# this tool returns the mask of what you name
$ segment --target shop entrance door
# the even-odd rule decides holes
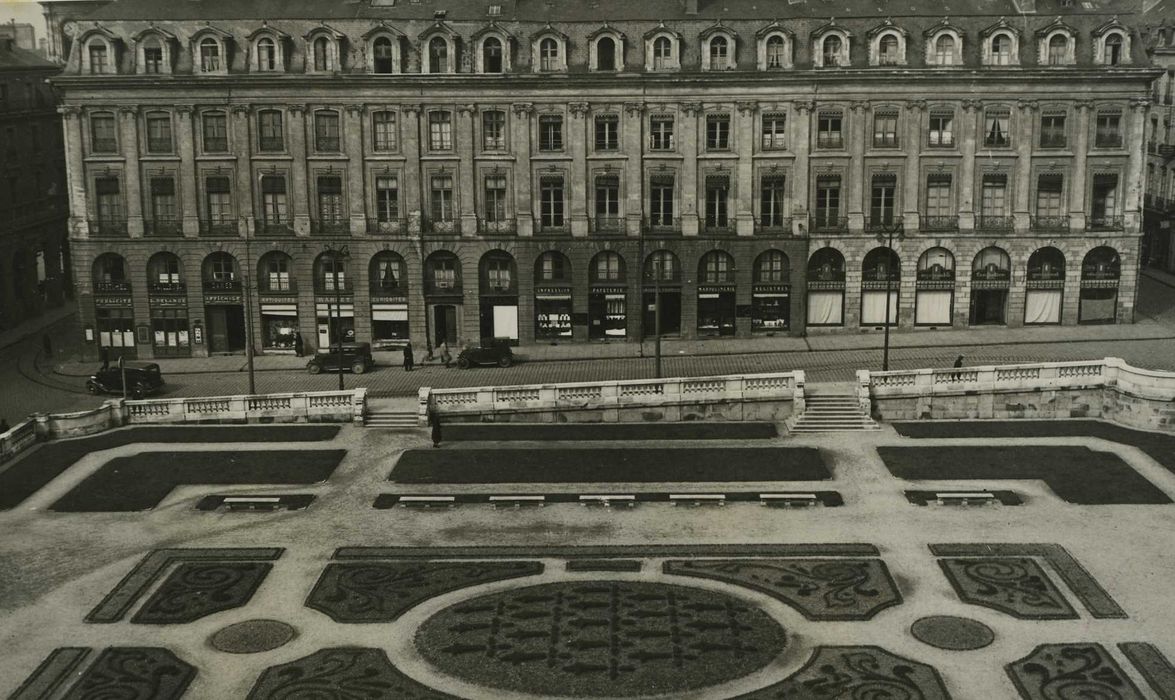
[[[661,335],[679,335],[681,331],[681,291],[674,291],[668,292],[663,290],[660,294],[660,313]],[[656,328],[655,309],[655,293],[647,290],[644,295],[644,325],[643,332],[646,337],[654,337]]]
[[[448,343],[451,350],[457,347],[459,341],[457,329],[457,307],[453,305],[434,305],[433,310],[433,319],[434,347],[438,347],[443,343]]]
[[[1008,290],[998,289],[972,290],[970,309],[970,325],[1002,325],[1006,324],[1005,313]]]
[[[243,306],[227,305],[225,306],[206,306],[206,317],[208,332],[209,351],[213,353],[235,353],[244,351],[246,346],[246,333]]]

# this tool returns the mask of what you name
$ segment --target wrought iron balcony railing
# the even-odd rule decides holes
[[[980,215],[976,217],[976,228],[980,230],[997,231],[1006,231],[1014,228],[1014,219],[1012,216],[1000,215]]]
[[[130,281],[96,281],[94,284],[94,292],[98,294],[117,294],[130,293],[132,289]]]
[[[116,219],[112,218],[106,218],[89,221],[90,234],[95,237],[112,238],[121,238],[128,237],[127,220],[123,218]]]
[[[883,216],[879,217],[870,217],[865,220],[864,226],[866,231],[871,232],[896,232],[904,229],[903,217],[899,216]]]
[[[350,225],[348,219],[338,218],[333,219],[312,219],[310,223],[310,230],[312,234],[318,235],[341,236],[350,234]]]
[[[810,218],[810,227],[812,231],[829,232],[840,232],[847,231],[848,227],[848,218],[844,216],[824,215],[818,214]]]
[[[1030,216],[1030,229],[1037,231],[1068,231],[1070,226],[1069,216]]]
[[[165,237],[182,236],[182,227],[179,221],[175,219],[148,219],[144,221],[144,233],[146,236],[159,237]]]
[[[592,231],[598,233],[622,233],[624,230],[624,219],[618,215],[597,215],[590,220],[590,226]]]
[[[645,232],[652,233],[679,233],[681,230],[681,220],[676,217],[654,216],[643,219],[642,224],[642,228]]]
[[[789,235],[792,233],[792,217],[759,217],[755,223],[755,233]]]
[[[294,228],[292,222],[288,221],[263,221],[259,220],[256,224],[256,231],[259,236],[285,236],[294,235]]]
[[[202,237],[235,237],[239,235],[239,223],[237,220],[211,219],[199,219],[199,232]]]
[[[920,217],[919,225],[922,230],[929,231],[952,231],[958,229],[958,215],[928,215]]]
[[[1124,230],[1124,217],[1119,215],[1117,216],[1100,216],[1087,218],[1086,225],[1086,229],[1092,231],[1120,231]]]
[[[448,234],[461,233],[460,221],[456,219],[440,220],[427,219],[421,222],[426,233]]]
[[[514,218],[497,220],[478,219],[478,232],[485,234],[495,234],[504,235],[517,233],[517,224]]]
[[[181,294],[186,292],[186,284],[182,282],[151,282],[148,286],[150,294]]]
[[[404,234],[407,230],[407,224],[406,219],[394,219],[382,220],[370,217],[367,221],[367,232],[373,234]]]
[[[203,280],[203,290],[209,292],[237,292],[241,290],[241,281],[236,278],[231,279],[207,279]]]

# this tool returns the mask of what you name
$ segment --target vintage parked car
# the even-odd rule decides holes
[[[320,350],[309,361],[307,365],[308,372],[312,374],[318,374],[324,371],[338,371],[340,366],[344,369],[348,369],[356,374],[361,374],[371,369],[375,364],[373,358],[370,344],[365,342],[350,342],[330,346],[329,350]]]
[[[159,364],[146,364],[126,365],[125,369],[120,369],[116,366],[98,370],[86,380],[86,388],[92,394],[104,393],[121,395],[123,391],[123,375],[125,371],[128,398],[140,399],[147,395],[158,392],[164,384]]]
[[[508,339],[502,338],[483,338],[479,346],[468,346],[461,351],[457,358],[457,368],[466,369],[475,365],[497,365],[504,368],[510,367],[514,360]]]

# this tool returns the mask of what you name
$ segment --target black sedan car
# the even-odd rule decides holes
[[[128,365],[123,369],[113,366],[98,370],[86,380],[86,388],[92,394],[115,394],[120,395],[124,394],[123,381],[124,372],[126,380],[126,395],[131,398],[140,399],[160,391],[164,384],[159,364],[148,364]]]
[[[457,357],[457,366],[462,369],[466,369],[476,365],[495,365],[505,368],[509,367],[513,364],[514,359],[508,339],[500,338],[484,338],[479,346],[470,346],[463,349]]]
[[[321,350],[312,357],[307,364],[307,371],[312,374],[318,374],[324,371],[335,372],[342,368],[357,374],[362,374],[375,366],[370,344],[365,342],[352,342],[332,345],[328,350]]]

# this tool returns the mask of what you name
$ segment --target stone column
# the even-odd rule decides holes
[[[141,238],[144,232],[143,211],[142,206],[143,202],[139,156],[138,125],[138,108],[133,106],[120,106],[118,110],[120,121],[120,135],[125,162],[123,175],[125,187],[124,195],[126,204],[128,234],[132,238]]]
[[[975,207],[974,203],[975,187],[975,157],[977,149],[978,117],[982,109],[982,103],[976,100],[965,100],[962,104],[963,108],[961,128],[957,133],[961,134],[961,155],[959,193],[959,229],[964,230],[973,230],[975,225]]]
[[[570,200],[569,205],[571,232],[572,237],[582,237],[588,235],[587,194],[587,149],[586,142],[588,125],[591,121],[586,118],[590,108],[589,102],[571,102],[569,106],[570,117],[568,125],[569,137],[569,152],[571,156],[569,191]]]
[[[790,213],[792,217],[792,230],[795,235],[804,235],[808,228],[808,215],[810,199],[810,176],[811,125],[812,115],[815,110],[815,102],[794,102],[795,112],[794,124],[790,141],[791,148],[795,156],[793,170],[791,175],[792,209]]]
[[[178,154],[180,158],[178,173],[181,215],[180,219],[184,237],[188,238],[197,237],[199,233],[199,198],[197,180],[196,148],[193,123],[194,109],[193,105],[177,105],[178,137]]]
[[[310,208],[311,194],[308,184],[307,162],[306,107],[299,105],[290,105],[287,110],[289,121],[288,133],[289,137],[289,152],[292,158],[291,169],[291,184],[289,196],[292,205],[295,233],[299,236],[308,236],[310,232]]]
[[[1031,180],[1031,156],[1034,146],[1034,122],[1037,116],[1037,101],[1022,100],[1017,103],[1019,111],[1015,147],[1017,156],[1014,179],[1013,206],[1014,223],[1017,230],[1028,230],[1030,225],[1030,208],[1029,196],[1032,189]]]
[[[1089,145],[1090,115],[1093,103],[1087,100],[1077,102],[1076,128],[1074,142],[1072,146],[1074,155],[1073,164],[1069,187],[1069,204],[1068,208],[1071,231],[1084,231],[1086,226],[1087,208],[1086,199],[1087,161]]]
[[[84,160],[81,111],[79,107],[70,105],[58,107],[58,111],[63,117],[63,143],[65,154],[66,175],[68,189],[67,194],[70,214],[69,221],[69,237],[83,239],[88,237],[88,213],[86,179]],[[75,288],[79,288],[76,281]]]
[[[753,236],[755,227],[755,197],[753,159],[755,148],[756,132],[755,125],[758,103],[751,101],[737,103],[737,118],[734,136],[735,146],[738,157],[736,183],[734,188],[735,198],[735,218],[737,234],[741,236]],[[743,320],[747,322],[747,333],[749,333],[749,319],[736,319],[741,329]]]
[[[698,193],[698,117],[702,110],[701,103],[691,102],[682,104],[679,140],[682,157],[682,180],[680,188],[681,205],[680,209],[682,236],[697,236],[699,231]]]
[[[908,103],[903,138],[903,149],[907,156],[902,198],[902,208],[903,224],[906,231],[915,232],[920,228],[921,179],[920,156],[923,148],[922,135],[922,118],[927,106],[926,101],[916,100]]]
[[[253,142],[250,131],[250,121],[252,112],[250,105],[232,105],[231,139],[237,158],[236,179],[237,215],[242,225],[242,234],[247,236],[255,231],[255,204],[251,155],[253,151]]]
[[[401,176],[401,192],[403,212],[407,219],[408,233],[413,236],[419,236],[421,232],[422,206],[422,189],[420,163],[420,116],[422,109],[419,104],[407,104],[402,106],[403,123],[403,153],[405,157],[404,166]],[[410,309],[414,308],[416,300],[414,296]],[[420,326],[423,330],[423,315]],[[419,292],[419,286],[414,291]]]
[[[1124,208],[1126,233],[1138,234],[1142,228],[1142,204],[1144,181],[1144,169],[1146,160],[1145,141],[1146,117],[1150,102],[1145,99],[1134,99],[1130,106],[1130,117],[1126,137],[1127,141],[1126,145],[1129,156],[1126,176]]]
[[[850,163],[848,174],[848,205],[847,209],[848,225],[851,230],[859,231],[864,228],[864,206],[863,197],[865,174],[864,162],[867,134],[867,102],[858,101],[852,103],[850,123],[851,130],[849,140]]]
[[[644,130],[644,103],[629,102],[624,104],[624,121],[622,127],[622,134],[624,142],[624,152],[627,156],[624,173],[625,203],[622,211],[626,219],[626,231],[629,236],[640,236],[644,202],[643,169],[643,157],[645,145]],[[637,325],[630,321],[630,328]]]
[[[458,194],[457,198],[461,229],[462,237],[477,237],[478,214],[475,200],[475,178],[473,157],[474,149],[474,138],[473,119],[476,112],[476,106],[472,104],[462,104],[457,106],[456,142],[458,158]]]
[[[532,190],[531,135],[531,116],[534,111],[533,103],[525,102],[512,104],[513,117],[511,133],[516,165],[514,174],[515,212],[517,223],[517,232],[520,237],[533,237],[534,225],[534,212]]]
[[[356,237],[366,234],[366,188],[364,164],[364,123],[367,112],[364,105],[355,104],[345,107],[345,135],[344,148],[347,156],[348,204],[351,234]],[[365,319],[367,315],[356,312],[356,322],[362,315]]]

